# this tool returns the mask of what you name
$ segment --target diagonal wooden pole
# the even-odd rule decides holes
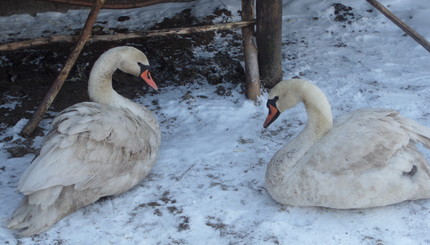
[[[389,10],[384,6],[377,1],[375,0],[367,0],[367,1],[382,13],[389,19],[404,31],[423,47],[429,52],[430,52],[430,42],[428,41],[422,36],[401,20],[396,16]]]
[[[77,42],[64,66],[57,77],[35,113],[29,122],[25,126],[21,132],[22,135],[26,137],[30,136],[39,123],[43,117],[49,106],[50,106],[60,90],[75,63],[79,56],[85,44],[91,35],[92,31],[92,27],[96,20],[98,14],[105,0],[95,0],[91,10]]]

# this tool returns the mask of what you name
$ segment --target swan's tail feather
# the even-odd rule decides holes
[[[100,197],[94,190],[81,191],[75,190],[73,186],[67,186],[62,188],[61,192],[55,200],[41,199],[40,197],[48,196],[36,192],[24,197],[20,205],[12,215],[7,226],[11,229],[21,230],[20,233],[21,236],[30,236],[41,233],[47,230],[62,218],[80,208],[97,201]],[[41,190],[48,192],[53,191],[50,189]]]
[[[430,149],[430,128],[428,128],[424,126],[420,125],[416,123],[416,127],[415,127],[417,134],[417,141],[421,142],[426,148]]]
[[[14,212],[10,219],[8,224],[8,228],[12,229],[21,230],[19,235],[24,237],[42,233],[48,229],[60,219],[64,216],[56,208],[50,207],[46,209],[42,210],[40,205],[29,204],[27,195],[21,203],[20,207]]]
[[[411,139],[415,141],[416,142],[422,143],[426,148],[430,149],[430,128],[422,125],[410,119],[409,119],[399,115],[397,116],[401,124],[410,134]]]
[[[21,229],[27,226],[27,217],[29,217],[30,216],[28,206],[27,208],[28,202],[28,197],[26,196],[21,202],[20,206],[15,211],[11,217],[8,224],[8,228],[13,229]]]

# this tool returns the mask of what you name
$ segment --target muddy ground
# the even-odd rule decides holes
[[[113,47],[123,45],[131,45],[140,49],[148,56],[151,66],[151,72],[155,80],[161,89],[171,85],[184,85],[192,83],[208,83],[214,85],[214,92],[222,96],[228,96],[229,92],[222,83],[231,83],[236,84],[244,82],[244,70],[240,63],[243,58],[241,47],[242,40],[240,34],[240,30],[234,31],[207,32],[188,35],[135,39],[116,42],[100,42],[89,44],[85,47],[57,97],[50,108],[51,111],[58,112],[71,105],[80,102],[89,100],[87,93],[87,81],[93,63],[106,50]],[[0,133],[13,126],[23,118],[29,119],[41,102],[73,48],[73,44],[65,43],[58,43],[33,48],[7,52],[0,52],[0,106]],[[159,29],[207,24],[212,23],[214,18],[221,16],[227,17],[232,15],[228,10],[218,9],[211,16],[198,20],[190,15],[191,11],[187,9],[173,17],[159,23],[150,29]],[[118,71],[114,73],[113,86],[119,93],[129,98],[155,92],[130,75]],[[96,23],[93,33],[102,34],[106,31],[113,31],[103,28],[104,23]],[[8,149],[12,155],[17,156],[27,153],[25,149]],[[206,52],[214,53],[214,57],[208,58],[193,51],[197,48]],[[32,136],[43,134],[39,127]],[[129,30],[121,29],[114,32],[128,32]],[[13,104],[16,106],[3,106],[8,104]],[[128,16],[121,16],[126,20]],[[49,114],[44,117],[49,118]]]

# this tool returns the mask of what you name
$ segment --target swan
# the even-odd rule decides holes
[[[63,110],[53,121],[53,128],[45,137],[39,154],[24,172],[18,183],[18,190],[24,194],[24,199],[9,219],[8,228],[21,230],[20,236],[31,236],[45,231],[62,218],[80,208],[95,202],[101,197],[118,195],[125,192],[137,184],[146,177],[155,162],[160,142],[160,130],[158,122],[152,113],[146,108],[118,94],[112,87],[112,74],[118,69],[141,78],[157,91],[157,87],[149,72],[149,63],[146,56],[139,50],[133,47],[123,46],[113,48],[103,53],[94,64],[88,82],[88,91],[90,98],[93,102],[84,102],[76,104]]]
[[[332,114],[330,105],[326,97],[318,87],[307,81],[294,79],[279,82],[269,93],[267,104],[269,113],[263,125],[266,129],[281,113],[301,102],[304,104],[308,117],[308,121],[305,127],[293,140],[276,152],[267,167],[265,179],[267,191],[273,199],[282,204],[294,206],[315,206],[339,209],[351,209],[366,208],[390,205],[404,201],[430,198],[430,170],[424,154],[415,146],[419,143],[430,149],[430,129],[400,115],[397,111],[384,109],[364,109],[351,112],[342,116],[333,124]]]

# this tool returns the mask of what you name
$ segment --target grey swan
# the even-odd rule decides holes
[[[93,102],[82,102],[69,107],[62,111],[53,121],[53,128],[44,139],[40,152],[20,178],[18,185],[18,190],[23,193],[24,197],[20,205],[12,215],[8,224],[9,229],[20,229],[20,236],[29,236],[46,231],[60,219],[80,208],[95,202],[102,197],[118,195],[127,191],[147,176],[156,159],[160,143],[160,130],[158,122],[152,113],[146,108],[118,94],[112,87],[112,74],[118,69],[140,78],[153,88],[158,89],[149,72],[149,63],[147,57],[139,50],[133,47],[123,46],[113,48],[102,54],[92,67],[88,83],[88,91],[90,98]]]
[[[430,129],[400,115],[397,111],[385,109],[362,109],[348,113],[340,117],[333,123],[331,107],[326,97],[318,87],[307,81],[294,79],[279,82],[269,93],[267,105],[269,113],[263,126],[266,128],[283,112],[302,102],[305,107],[308,117],[308,121],[304,128],[298,135],[276,153],[268,164],[265,179],[267,192],[277,201],[282,204],[294,206],[315,206],[339,209],[354,209],[384,206],[410,200],[430,198],[430,168],[424,154],[417,149],[418,142],[430,149]]]

